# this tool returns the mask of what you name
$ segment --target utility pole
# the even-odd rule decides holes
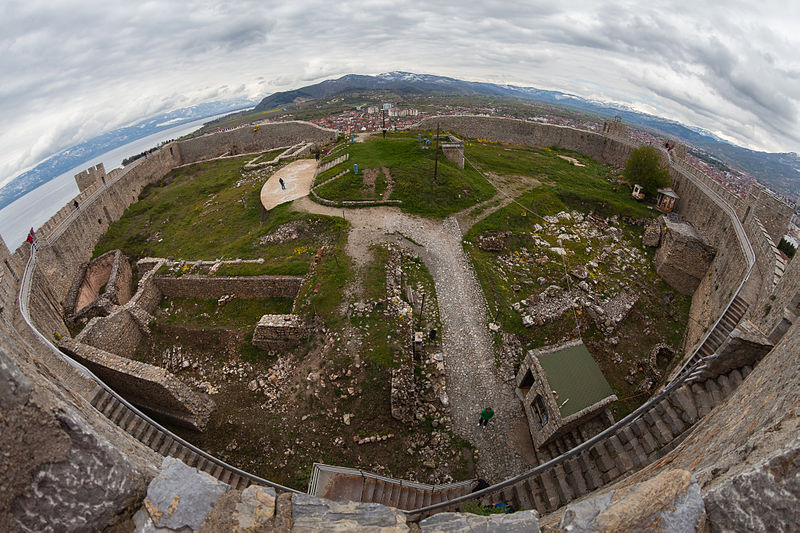
[[[433,178],[434,184],[438,185],[438,164],[439,142],[439,135],[440,131],[439,124],[440,124],[437,120],[436,148],[435,149],[435,159],[434,180]]]

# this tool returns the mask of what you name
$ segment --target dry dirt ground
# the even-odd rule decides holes
[[[455,217],[440,221],[408,215],[393,207],[377,207],[347,211],[344,216],[352,224],[345,251],[358,264],[369,262],[371,245],[401,236],[408,238],[406,244],[420,255],[434,279],[443,329],[442,338],[448,395],[454,427],[457,434],[472,443],[480,459],[477,463],[477,475],[493,483],[536,465],[524,415],[513,390],[513,376],[500,376],[494,363],[494,346],[489,331],[484,297],[462,247],[462,231]],[[293,204],[297,209],[313,213],[342,217],[342,210],[319,205],[303,197]],[[495,416],[487,428],[478,427],[479,410],[488,406],[494,408]]]

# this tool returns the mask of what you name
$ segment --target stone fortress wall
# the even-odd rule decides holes
[[[95,169],[79,174],[85,188],[36,231],[37,239],[50,241],[50,246],[42,248],[38,256],[36,274],[30,302],[31,315],[42,331],[69,335],[59,311],[79,267],[90,259],[94,246],[106,232],[111,222],[118,220],[129,206],[137,201],[140,193],[147,186],[157,182],[175,167],[225,154],[264,151],[305,141],[323,144],[337,139],[337,132],[301,122],[262,124],[255,133],[252,128],[241,128],[213,135],[208,135],[168,144],[123,168],[114,170],[106,174]],[[0,306],[13,306],[20,277],[28,258],[28,248],[25,244],[11,254],[5,246],[0,247],[3,273],[0,285]],[[90,176],[94,176],[95,182],[88,182]],[[75,208],[73,202],[78,202],[79,208]]]
[[[733,221],[718,203],[724,201],[729,203],[740,220],[753,216],[770,220],[771,235],[783,235],[791,218],[791,208],[774,196],[761,190],[751,191],[747,201],[741,200],[674,154],[672,160],[662,151],[665,162],[670,162],[670,172],[673,179],[673,188],[681,198],[676,211],[694,226],[716,248],[716,255],[708,276],[702,281],[693,298],[685,345],[688,353],[701,341],[706,331],[718,319],[748,270],[747,258],[739,243]],[[611,122],[606,135],[561,126],[503,118],[475,116],[443,116],[425,119],[418,124],[419,129],[432,129],[439,123],[443,131],[451,131],[462,136],[530,146],[548,147],[553,146],[578,152],[618,168],[624,167],[629,155],[639,145],[624,136],[624,125]],[[763,232],[753,231],[753,225],[747,225],[749,239],[760,248],[768,247]],[[751,301],[755,300],[760,280],[753,276],[749,288]],[[699,186],[691,177],[701,182]]]
[[[153,453],[121,432],[79,398],[66,394],[59,377],[38,362],[37,348],[18,316],[15,299],[28,255],[27,244],[10,253],[6,246],[0,246],[0,328],[2,403],[5,421],[40,444],[36,456],[28,460],[28,446],[12,438],[1,444],[8,457],[19,465],[0,500],[0,518],[14,517],[26,524],[43,519],[64,524],[113,524],[117,514],[144,496],[143,489],[157,463]],[[76,199],[81,204],[94,195],[94,201],[75,212],[71,202],[40,228],[38,238],[50,239],[50,245],[40,251],[30,299],[31,314],[38,329],[46,334],[66,331],[61,314],[63,300],[80,265],[88,260],[96,242],[148,184],[156,182],[175,166],[220,154],[282,146],[294,142],[276,128],[260,127],[257,132],[244,130],[169,144],[123,169],[109,172],[105,183],[88,184]],[[742,472],[760,462],[773,460],[796,434],[800,399],[800,376],[784,370],[798,366],[799,326],[789,326],[787,334],[728,402],[722,405],[691,434],[707,437],[688,441],[669,456],[699,473],[715,492],[710,494],[711,513],[722,511],[713,508],[713,496],[718,493],[720,503],[745,494],[754,477],[742,480]],[[680,211],[719,250],[709,276],[707,301],[697,303],[707,314],[706,325],[721,311],[717,307],[741,280],[747,264],[728,218],[707,191],[689,182],[677,161],[671,168],[682,198]],[[441,117],[442,127],[468,137],[539,146],[557,146],[581,152],[603,162],[622,167],[634,144],[626,140],[562,127],[502,119],[477,117]],[[793,262],[774,289],[774,309],[765,315],[764,322],[781,320],[777,310],[795,305],[800,293],[800,262]],[[50,471],[64,479],[74,479],[77,490],[35,498],[37,476]],[[741,218],[779,212],[770,207],[772,200],[759,195],[756,207],[740,202],[732,204]],[[333,132],[321,133],[313,126],[294,123],[287,127],[298,138],[304,134],[336,137]],[[755,498],[740,496],[739,508],[758,515]],[[662,461],[635,476],[646,479],[668,463]],[[88,457],[102,464],[86,473]],[[768,231],[777,234],[782,221],[772,222]],[[707,300],[699,288],[694,298]],[[69,517],[56,509],[73,509]],[[254,139],[263,128],[264,138]],[[429,120],[420,125],[431,129]],[[769,296],[755,294],[760,301]],[[756,447],[760,453],[747,454]]]

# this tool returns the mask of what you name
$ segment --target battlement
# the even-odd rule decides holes
[[[112,424],[73,391],[56,376],[61,370],[38,363],[47,346],[24,323],[14,302],[26,269],[29,247],[25,244],[12,255],[4,245],[0,246],[0,296],[4,310],[0,324],[0,375],[9,385],[3,398],[3,419],[13,428],[7,460],[18,471],[7,485],[6,507],[0,510],[11,522],[24,524],[30,529],[66,529],[88,524],[99,529],[115,524],[118,515],[137,506],[162,458]],[[697,405],[705,417],[690,431],[698,416],[676,426],[676,441],[664,441],[647,453],[646,461],[667,456],[620,482],[632,484],[653,479],[666,468],[681,468],[695,473],[708,514],[724,529],[737,529],[731,513],[725,514],[722,508],[735,502],[737,512],[756,514],[770,511],[777,504],[752,492],[741,476],[776,489],[783,481],[769,476],[765,465],[787,450],[796,454],[797,406],[800,402],[800,377],[796,372],[800,350],[800,328],[793,318],[775,341],[775,347],[726,403],[719,390],[730,383],[726,375],[705,386],[709,397],[720,400],[712,411],[707,404]],[[169,144],[108,178],[103,168],[83,173],[80,210],[67,206],[45,225],[36,266],[31,272],[30,314],[37,329],[50,339],[56,331],[67,335],[60,306],[80,265],[88,260],[97,241],[148,184],[154,183],[177,165],[217,155],[292,144],[292,140],[310,132],[313,141],[322,142],[332,134],[295,123],[283,130],[278,126],[260,128],[276,135],[254,136],[251,130]],[[782,319],[784,309],[799,310],[800,263],[792,262],[769,296],[764,294],[761,271],[751,271],[734,221],[758,217],[773,240],[784,228],[784,207],[767,191],[754,190],[746,201],[728,207],[725,196],[673,160],[671,170],[680,199],[677,209],[719,252],[694,295],[686,345],[691,347],[715,321],[748,274],[754,297],[772,309],[755,308],[751,321],[756,325],[760,314],[769,328]],[[486,117],[439,117],[443,128],[465,136],[538,146],[557,146],[579,151],[605,163],[621,166],[637,144],[623,137],[624,123],[613,121],[602,135],[558,126]],[[617,450],[636,439],[623,440],[614,436],[607,450],[602,442],[594,449],[608,469],[597,474],[596,489],[616,479],[610,473],[621,471],[627,456]],[[554,498],[555,506],[570,499],[571,464],[541,478],[545,498]],[[670,416],[683,400],[680,390],[659,408]],[[167,455],[179,448],[172,437],[165,437],[160,449]],[[632,426],[634,433],[656,419],[649,413]],[[665,437],[665,423],[652,423],[658,436]],[[772,491],[790,502],[783,508],[796,509],[796,501]],[[784,479],[797,479],[796,467],[791,467]],[[130,419],[119,420],[120,426],[131,431]],[[95,348],[89,356],[107,358]],[[30,457],[31,446],[37,447],[37,455]],[[768,248],[756,245],[756,254]],[[26,443],[15,440],[22,433]]]
[[[107,176],[103,163],[100,163],[95,166],[87,169],[75,175],[74,177],[80,192],[82,192],[99,181],[105,185]]]

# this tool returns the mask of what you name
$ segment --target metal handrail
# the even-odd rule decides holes
[[[654,405],[662,400],[674,390],[701,377],[707,368],[707,363],[715,358],[716,354],[702,358],[690,366],[690,362],[697,357],[699,350],[717,326],[750,277],[755,263],[755,255],[746,233],[732,208],[704,183],[697,181],[695,177],[685,173],[690,179],[701,187],[732,219],[740,245],[748,263],[748,271],[728,304],[720,316],[675,377],[665,388],[623,419],[588,440],[560,455],[526,472],[476,492],[430,506],[410,511],[403,511],[410,520],[418,519],[435,511],[497,492],[541,473],[581,453],[603,439],[614,434],[621,428],[634,422]],[[670,154],[667,152],[671,165],[677,166],[672,160]]]
[[[443,502],[426,507],[409,511],[403,511],[409,520],[415,520],[438,510],[495,493],[541,473],[577,455],[590,448],[598,442],[616,433],[621,428],[634,422],[650,409],[652,405],[661,401],[674,390],[687,383],[694,381],[706,367],[706,359],[696,362],[692,369],[679,379],[672,382],[647,402],[618,422],[577,446],[550,460],[528,471],[481,490]]]

